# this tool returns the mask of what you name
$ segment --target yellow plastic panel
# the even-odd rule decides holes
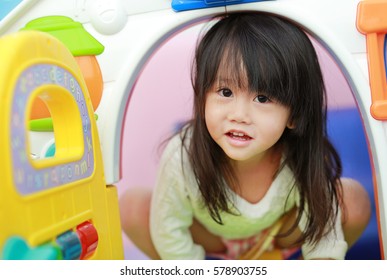
[[[8,241],[15,237],[22,238],[32,249],[49,244],[54,244],[57,237],[68,231],[76,232],[76,227],[86,221],[90,222],[95,228],[98,234],[98,245],[91,259],[123,259],[123,251],[116,187],[105,185],[101,152],[91,101],[84,80],[77,64],[69,50],[59,41],[50,35],[36,31],[22,31],[15,34],[0,38],[0,60],[2,64],[0,68],[0,153],[2,157],[0,164],[0,177],[2,181],[0,188],[0,257]],[[29,154],[28,123],[33,102],[37,98],[43,100],[50,112],[54,126],[56,152],[52,158],[33,160]]]

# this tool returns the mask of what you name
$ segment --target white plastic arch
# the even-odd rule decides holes
[[[364,124],[368,139],[378,200],[377,202],[383,252],[387,252],[387,223],[386,219],[387,195],[387,172],[383,171],[387,163],[387,123],[373,119],[370,113],[371,98],[368,73],[365,37],[356,28],[356,17],[358,0],[287,0],[269,1],[175,13],[171,8],[169,0],[144,0],[140,1],[108,0],[59,0],[55,1],[43,0],[25,0],[19,6],[0,22],[0,35],[14,32],[21,28],[29,21],[40,16],[55,15],[66,15],[82,23],[93,36],[105,46],[105,51],[97,57],[101,68],[104,81],[104,93],[97,112],[99,116],[98,122],[107,184],[116,183],[120,178],[120,162],[122,131],[126,108],[137,79],[147,61],[158,47],[176,32],[196,23],[210,18],[215,14],[240,10],[250,10],[267,12],[283,16],[300,25],[318,40],[332,55],[346,77],[356,99]],[[101,22],[107,26],[105,31]]]

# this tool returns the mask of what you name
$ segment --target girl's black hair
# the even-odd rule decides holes
[[[305,32],[294,24],[282,18],[268,14],[251,12],[249,13],[234,13],[223,16],[208,30],[197,46],[193,65],[192,78],[194,93],[194,116],[189,125],[192,134],[188,137],[187,133],[182,133],[182,140],[188,152],[189,157],[204,203],[215,221],[222,223],[220,212],[225,211],[231,213],[229,193],[225,186],[225,180],[230,186],[238,184],[235,174],[226,155],[210,136],[205,123],[205,107],[206,95],[216,82],[219,75],[224,75],[238,84],[243,84],[247,77],[247,87],[252,92],[262,92],[282,104],[290,108],[290,120],[294,128],[285,130],[279,142],[283,150],[283,166],[287,165],[294,173],[295,185],[300,195],[300,202],[297,219],[291,230],[296,228],[303,212],[307,209],[308,221],[300,241],[308,240],[316,243],[333,225],[337,215],[341,195],[340,180],[342,166],[338,154],[328,139],[326,131],[326,119],[327,109],[325,89],[319,62],[314,48]]]

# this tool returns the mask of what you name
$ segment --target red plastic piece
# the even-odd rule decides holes
[[[82,253],[81,254],[80,259],[86,259],[92,255],[96,249],[98,244],[98,234],[96,229],[91,222],[85,222],[79,225],[78,224],[76,231],[78,235],[81,242],[82,249]]]

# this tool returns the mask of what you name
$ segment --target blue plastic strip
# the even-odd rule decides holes
[[[219,7],[223,6],[239,4],[256,2],[271,1],[269,0],[172,0],[172,9],[177,12],[198,9],[206,8]]]

